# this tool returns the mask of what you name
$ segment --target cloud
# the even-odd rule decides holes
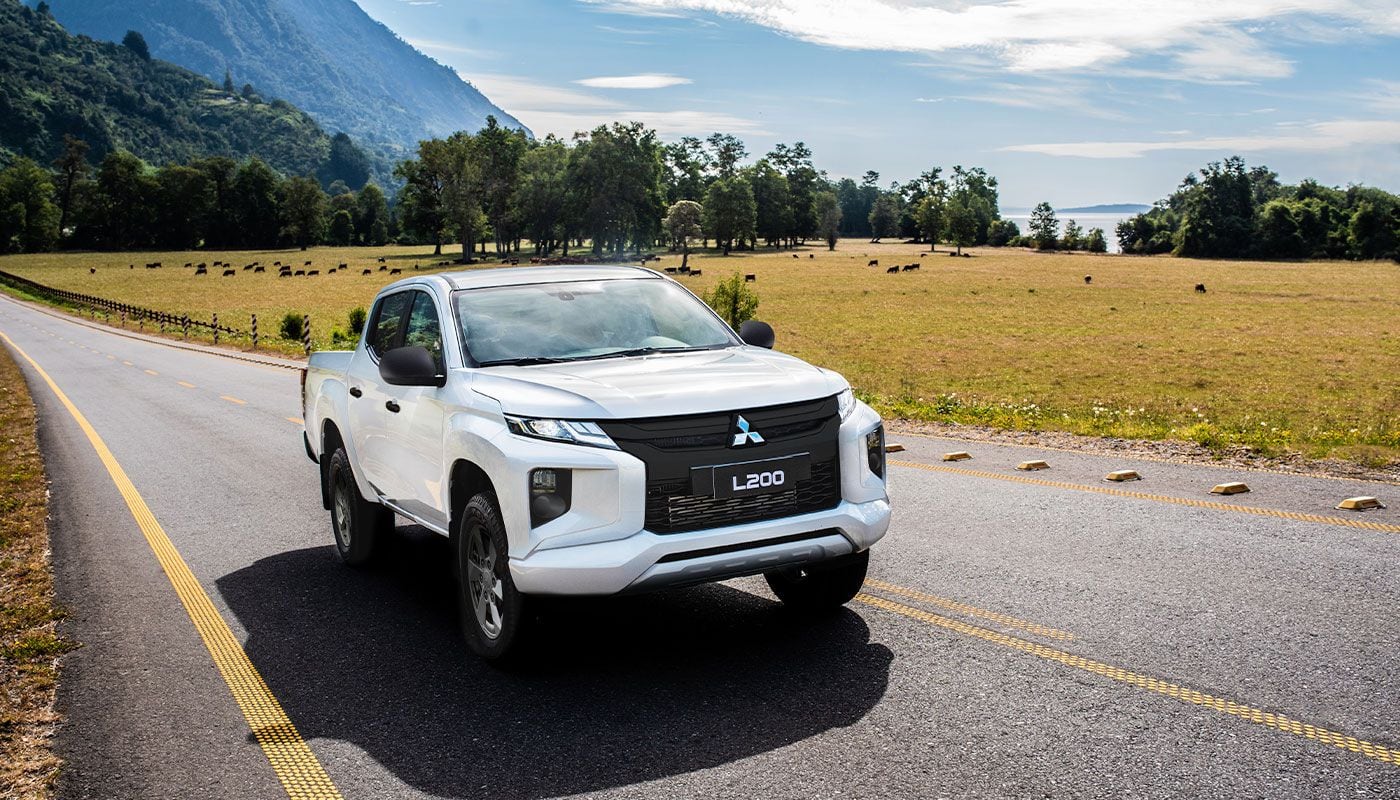
[[[1027,0],[680,0],[582,0],[592,7],[637,14],[673,14],[705,12],[760,25],[800,40],[837,48],[934,54],[968,51],[989,53],[1014,72],[1101,70],[1136,58],[1159,57],[1174,63],[1173,73],[1186,79],[1235,81],[1284,77],[1292,73],[1293,64],[1265,46],[1264,37],[1298,40],[1316,39],[1320,30],[1339,40],[1400,34],[1400,11],[1392,0],[1213,0],[1209,2],[1146,0],[1058,0],[1052,3]]]
[[[1163,151],[1212,151],[1223,154],[1288,151],[1293,152],[1323,152],[1370,146],[1400,146],[1400,120],[1334,120],[1302,125],[1279,126],[1274,132],[1256,135],[1211,137],[1148,142],[1110,141],[1025,144],[1002,147],[1002,151],[1035,153],[1044,155],[1102,159],[1139,158],[1149,153]]]
[[[635,75],[593,77],[574,81],[574,83],[593,88],[620,89],[656,89],[692,83],[692,79],[666,74],[639,74]]]

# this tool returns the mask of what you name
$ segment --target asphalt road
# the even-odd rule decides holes
[[[529,667],[510,675],[476,662],[458,640],[444,541],[405,525],[384,564],[361,572],[338,564],[312,466],[301,449],[296,373],[130,339],[0,299],[0,330],[48,373],[105,442],[334,784],[345,797],[543,798],[547,797],[1279,797],[1397,798],[1400,787],[1400,486],[1198,467],[909,437],[891,470],[896,522],[874,556],[869,591],[836,617],[814,621],[789,617],[757,578],[636,598],[573,602],[551,608]],[[40,413],[40,437],[50,479],[54,562],[66,633],[82,646],[64,659],[60,698],[61,798],[277,798],[287,794],[88,437],[24,360]],[[1391,507],[1359,515],[1331,509],[1342,497],[1376,495]],[[1212,498],[1208,487],[1229,479],[1249,482],[1251,494]],[[1137,468],[1143,481],[1108,485],[1104,473]],[[1052,469],[1025,474],[1014,465],[1043,457]],[[944,465],[941,453],[969,449],[973,460]]]

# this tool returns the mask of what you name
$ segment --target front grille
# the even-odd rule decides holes
[[[797,483],[793,489],[776,493],[724,498],[691,494],[690,481],[668,481],[648,482],[646,509],[646,527],[653,532],[662,534],[677,533],[783,518],[832,508],[839,504],[840,492],[836,459],[812,464],[811,477]]]
[[[656,533],[667,534],[783,518],[832,508],[841,502],[837,447],[838,417],[835,397],[784,405],[737,410],[765,439],[763,444],[731,449],[735,411],[637,420],[599,421],[600,425],[622,450],[644,461],[647,471],[646,528]],[[691,469],[775,458],[806,453],[811,457],[811,476],[785,492],[726,498],[694,493]]]

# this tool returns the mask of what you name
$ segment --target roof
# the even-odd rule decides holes
[[[470,289],[501,286],[589,280],[652,278],[659,277],[654,271],[640,267],[623,265],[607,266],[578,265],[574,266],[545,266],[496,268],[439,273],[435,276],[443,279],[454,289]]]

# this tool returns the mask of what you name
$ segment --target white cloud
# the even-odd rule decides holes
[[[986,51],[1018,72],[1097,70],[1137,57],[1158,56],[1174,60],[1177,75],[1187,79],[1233,81],[1282,77],[1292,73],[1292,64],[1266,47],[1264,37],[1301,39],[1304,32],[1323,30],[1340,39],[1400,34],[1400,10],[1393,0],[1166,0],[1058,0],[1049,3],[1032,0],[694,0],[582,0],[595,8],[638,14],[712,13],[757,24],[805,41],[838,48],[923,53]]]
[[[470,81],[499,107],[513,109],[601,109],[613,107],[614,103],[607,98],[585,92],[538,82],[523,77],[497,74],[476,74]]]
[[[620,89],[656,89],[693,83],[691,79],[673,75],[652,73],[635,75],[615,76],[606,76],[587,78],[574,81],[575,83],[593,88]]]
[[[1210,137],[1194,139],[1144,142],[1114,141],[1048,143],[1015,145],[999,148],[1004,151],[1036,153],[1045,155],[1103,159],[1137,158],[1157,151],[1211,151],[1221,154],[1272,152],[1324,152],[1371,146],[1400,146],[1400,120],[1334,120],[1300,125],[1278,126],[1273,132],[1255,135]]]

